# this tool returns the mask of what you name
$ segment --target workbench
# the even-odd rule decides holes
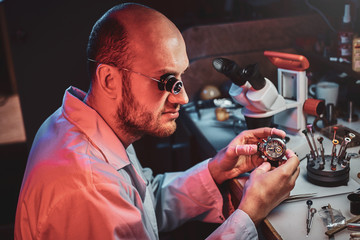
[[[291,196],[300,194],[300,198],[290,200],[282,203],[271,212],[265,220],[261,231],[266,231],[260,234],[260,238],[271,239],[314,239],[318,240],[330,238],[324,233],[328,230],[317,212],[314,216],[311,230],[307,238],[306,235],[306,224],[307,206],[306,201],[310,199],[313,201],[312,207],[318,211],[324,206],[331,205],[333,209],[340,210],[347,220],[356,216],[350,213],[350,202],[346,196],[360,187],[360,179],[356,176],[360,171],[360,160],[359,155],[352,157],[350,164],[350,180],[346,186],[330,187],[321,187],[310,183],[306,178],[306,165],[307,161],[304,156],[311,151],[306,141],[305,135],[287,135],[291,138],[286,147],[291,149],[295,148],[300,160],[300,174],[296,182],[295,188],[291,191]],[[204,156],[212,156],[225,146],[240,132],[247,129],[245,124],[242,120],[241,114],[241,110],[233,110],[232,117],[225,121],[220,122],[216,119],[214,107],[195,110],[193,107],[186,107],[182,112],[182,119],[193,134],[197,144],[198,151],[202,152]],[[338,124],[345,126],[357,132],[360,132],[360,121],[350,123],[338,118]],[[350,231],[346,229],[335,234],[333,239],[349,239]],[[331,153],[332,144],[330,139],[324,137],[324,143],[325,153]],[[346,149],[348,153],[359,153],[360,146]],[[315,137],[322,136],[319,132],[315,132]]]

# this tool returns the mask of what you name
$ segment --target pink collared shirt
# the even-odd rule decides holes
[[[257,234],[254,224],[244,212],[237,210],[224,222],[222,197],[208,170],[207,161],[198,164],[185,172],[160,174],[154,178],[150,169],[142,168],[131,145],[126,150],[110,128],[97,113],[82,101],[86,93],[71,86],[65,93],[62,106],[43,123],[36,136],[30,153],[19,198],[15,223],[15,239],[158,239],[158,231],[174,229],[189,219],[196,219],[209,222],[224,223],[208,238],[213,239],[257,239]]]

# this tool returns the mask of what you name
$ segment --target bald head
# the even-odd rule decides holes
[[[100,63],[104,63],[120,67],[131,68],[131,64],[135,58],[142,57],[144,52],[154,49],[156,51],[163,51],[163,46],[160,45],[158,39],[169,39],[166,44],[175,45],[183,40],[180,32],[174,24],[169,19],[159,12],[143,5],[132,3],[128,3],[115,6],[105,13],[95,24],[90,35],[87,50],[88,58]],[[97,66],[89,60],[89,71],[91,78],[94,74]],[[163,41],[161,44],[164,45]]]
[[[177,118],[179,106],[188,102],[188,98],[184,88],[177,94],[173,94],[163,88],[165,76],[172,76],[172,79],[180,79],[189,64],[184,41],[180,32],[174,24],[162,14],[150,8],[136,4],[122,4],[111,9],[100,18],[94,26],[90,36],[88,48],[88,57],[95,61],[89,61],[92,78],[92,84],[88,92],[85,102],[99,113],[103,118],[116,133],[126,146],[145,134],[151,134],[157,136],[168,136],[175,131],[176,127],[175,119]]]

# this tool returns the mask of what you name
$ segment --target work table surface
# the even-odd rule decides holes
[[[313,202],[312,207],[318,211],[324,206],[331,205],[333,209],[340,210],[345,218],[349,219],[356,216],[350,213],[350,202],[347,198],[348,193],[360,188],[360,179],[356,176],[360,170],[360,160],[359,156],[351,158],[350,165],[350,179],[347,186],[331,187],[322,187],[309,183],[306,178],[306,160],[305,155],[311,151],[303,134],[293,135],[289,134],[290,140],[287,144],[288,148],[292,149],[298,154],[301,161],[300,166],[300,174],[297,180],[296,185],[291,194],[316,194],[310,197],[299,199],[295,201],[286,201],[281,204],[272,211],[267,218],[271,224],[283,239],[321,239],[329,239],[325,233],[327,229],[318,213],[314,215],[312,227],[309,236],[306,236],[306,222],[307,208],[306,201],[310,198]],[[191,108],[188,108],[182,112],[183,118],[192,132],[193,132],[201,149],[211,156],[224,147],[241,131],[246,130],[246,125],[242,121],[241,110],[231,110],[233,115],[229,120],[221,122],[216,119],[215,112],[215,108],[208,108],[200,109],[199,114]],[[350,123],[339,118],[337,125],[342,125],[360,133],[360,120]],[[333,239],[349,239],[351,231],[345,229],[340,232],[335,234]],[[325,154],[329,154],[333,145],[330,139],[324,137],[324,142]],[[346,149],[348,153],[359,153],[360,146]],[[316,132],[315,137],[322,136],[320,133]]]

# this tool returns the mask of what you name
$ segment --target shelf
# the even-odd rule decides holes
[[[330,69],[335,70],[341,72],[345,72],[349,76],[356,79],[360,79],[360,72],[356,72],[352,70],[352,65],[347,63],[342,63],[330,61],[330,60],[316,53],[311,52],[303,50],[298,48],[297,50],[306,57],[307,57],[310,63],[310,66],[316,68],[325,69],[323,70]]]

